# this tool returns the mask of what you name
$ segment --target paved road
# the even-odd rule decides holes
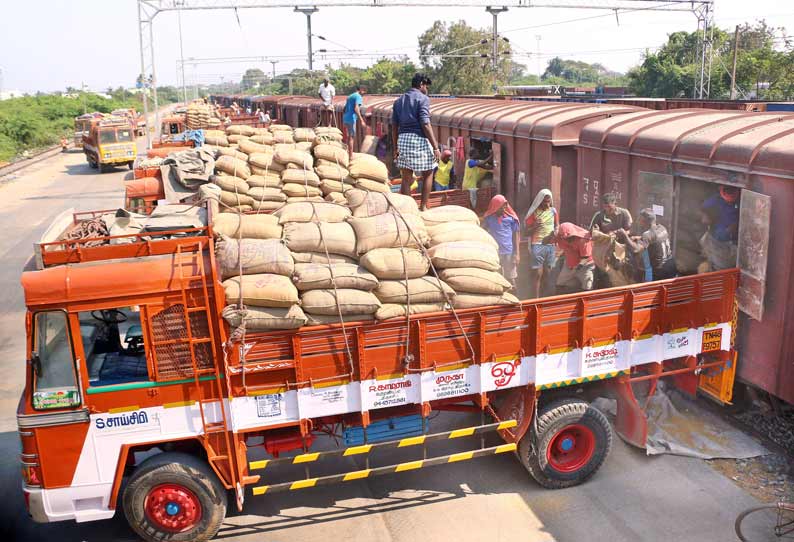
[[[722,542],[733,540],[732,522],[738,512],[756,501],[700,460],[668,456],[650,458],[616,439],[611,457],[596,477],[581,487],[549,492],[536,485],[512,456],[497,456],[336,486],[310,489],[277,496],[249,497],[244,515],[232,511],[221,529],[218,540],[247,542],[344,540],[357,542],[478,541],[663,541]],[[87,167],[80,153],[61,155],[24,171],[17,179],[0,185],[0,248],[0,363],[4,363],[0,391],[0,533],[2,540],[36,540],[79,541],[136,540],[120,513],[112,520],[80,524],[71,522],[38,526],[27,519],[19,486],[18,444],[14,416],[16,404],[24,382],[24,305],[18,277],[35,241],[54,216],[71,205],[79,210],[116,207],[122,203],[122,169],[101,176]],[[459,420],[448,415],[433,421],[433,430],[442,430],[452,424],[476,424],[476,419]]]

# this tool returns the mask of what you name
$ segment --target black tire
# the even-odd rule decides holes
[[[770,539],[771,534],[788,540],[794,531],[794,509],[781,508],[779,504],[768,504],[745,510],[738,515],[735,521],[735,531],[738,538],[743,542],[752,542]]]
[[[128,166],[129,170],[133,170],[134,168],[134,162],[128,162]]]
[[[87,160],[90,168],[95,169],[99,168],[98,167],[98,163],[94,160],[93,160],[89,157]]]
[[[161,453],[143,462],[132,475],[123,493],[123,508],[130,527],[146,542],[159,542],[165,540],[172,542],[202,542],[213,538],[219,529],[225,516],[227,503],[227,493],[211,468],[203,461],[191,455],[182,453]],[[163,512],[169,521],[173,517],[175,524],[171,530],[155,518],[157,514],[164,518]],[[168,503],[160,507],[156,501],[149,502],[149,498],[164,500]],[[172,514],[167,508],[173,505],[177,508]],[[174,494],[182,501],[173,501]],[[173,529],[184,528],[179,532]]]
[[[612,430],[608,420],[599,410],[580,400],[571,398],[566,398],[551,402],[539,412],[536,425],[537,433],[531,430],[520,440],[518,451],[520,460],[531,475],[541,486],[551,489],[559,489],[579,485],[596,473],[610,452],[612,444]]]

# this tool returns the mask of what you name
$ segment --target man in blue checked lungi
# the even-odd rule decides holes
[[[401,193],[409,195],[415,174],[420,178],[422,188],[421,210],[426,210],[433,179],[433,173],[440,158],[440,151],[430,123],[429,99],[427,95],[431,81],[425,74],[417,73],[412,80],[412,88],[394,102],[392,116],[392,142],[396,165],[401,171]]]

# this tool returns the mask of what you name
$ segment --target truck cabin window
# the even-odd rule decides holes
[[[148,372],[139,313],[137,306],[89,311],[78,313],[89,381],[91,387],[150,380]]]
[[[41,410],[73,407],[80,405],[80,397],[66,311],[49,311],[36,313],[34,324],[34,337],[33,352],[31,361],[34,373],[35,386],[32,400],[34,409]]]
[[[130,130],[126,129],[119,129],[117,132],[117,141],[120,142],[131,142],[132,140],[132,134]]]
[[[100,130],[99,135],[99,144],[108,144],[117,142],[116,135],[116,131],[112,129],[107,130]]]

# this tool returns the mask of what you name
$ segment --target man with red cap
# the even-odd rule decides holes
[[[452,150],[446,149],[441,153],[441,157],[435,172],[433,184],[433,191],[440,191],[447,190],[454,185],[454,165],[452,159]]]
[[[485,228],[497,242],[501,267],[503,276],[512,284],[512,289],[516,290],[517,267],[520,262],[519,248],[520,234],[520,224],[518,216],[503,195],[496,195],[491,200],[488,208],[483,218],[483,224]]]

